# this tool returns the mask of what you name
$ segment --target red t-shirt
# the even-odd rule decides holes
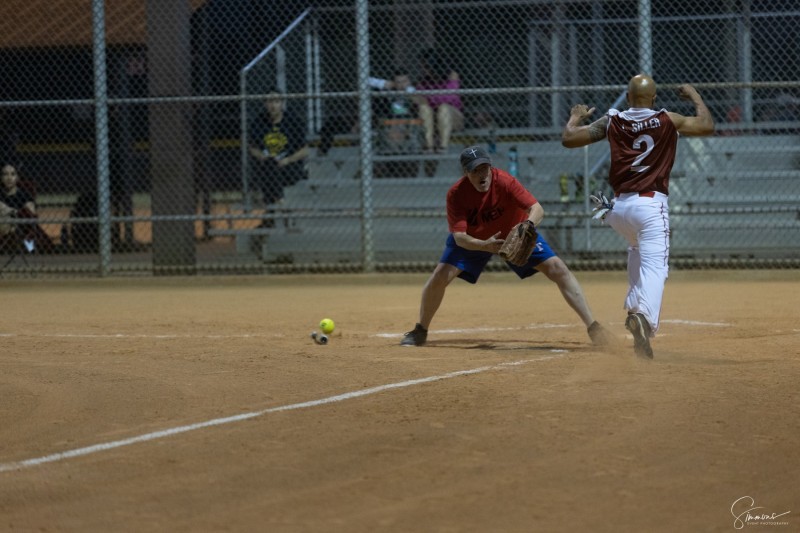
[[[484,193],[477,191],[465,175],[449,189],[447,196],[447,214],[450,233],[463,232],[477,239],[487,239],[500,231],[502,238],[518,223],[528,218],[528,209],[537,202],[536,198],[515,178],[503,170],[492,168],[492,178],[489,190]]]
[[[616,195],[625,193],[655,191],[668,194],[669,177],[675,160],[678,137],[678,133],[666,110],[632,109],[622,112],[612,109],[608,112],[609,120],[607,133],[611,154],[611,164],[609,174],[609,181]]]

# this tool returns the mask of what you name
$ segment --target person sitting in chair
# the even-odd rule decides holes
[[[35,215],[35,206],[33,197],[28,191],[19,187],[18,174],[15,166],[11,164],[5,164],[2,168],[2,187],[0,190],[0,212],[5,216],[16,216],[18,211],[22,209],[27,209],[30,213]]]
[[[452,133],[464,129],[464,105],[458,93],[442,93],[415,97],[418,105],[419,116],[423,122],[425,139],[425,152],[447,154]],[[429,90],[460,89],[461,83],[459,74],[435,50],[426,50],[420,55],[421,60],[422,78],[416,86],[416,90]],[[438,136],[438,145],[435,143]]]
[[[310,152],[305,132],[305,126],[299,115],[287,108],[284,96],[276,90],[272,90],[264,102],[264,111],[258,115],[251,126],[249,151],[252,159],[254,184],[262,191],[264,204],[269,212],[272,205],[283,199],[284,189],[308,177],[305,165]],[[275,221],[271,219],[265,219],[261,227],[272,227]]]
[[[5,164],[2,168],[2,187],[0,187],[0,241],[0,247],[6,248],[16,242],[15,237],[21,238],[28,252],[32,252],[38,243],[40,250],[50,251],[53,246],[49,237],[37,224],[11,224],[13,219],[37,218],[37,214],[33,195],[25,188],[19,186],[19,179],[17,168],[11,164]]]
[[[35,206],[32,195],[27,191],[18,187],[18,174],[15,166],[6,163],[2,168],[2,188],[0,188],[0,217],[3,223],[0,223],[0,235],[4,236],[10,234],[14,229],[15,225],[9,223],[11,218],[29,218],[35,215]]]

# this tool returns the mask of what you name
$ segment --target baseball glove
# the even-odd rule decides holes
[[[508,262],[521,267],[527,263],[532,253],[537,240],[537,233],[534,224],[529,219],[514,226],[506,238],[501,248],[498,253],[501,258]]]

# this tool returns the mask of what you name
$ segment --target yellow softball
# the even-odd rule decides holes
[[[333,320],[329,318],[325,318],[320,321],[319,326],[323,333],[327,335],[332,333],[334,331],[335,325]]]

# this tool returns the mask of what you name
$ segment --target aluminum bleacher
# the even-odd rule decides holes
[[[266,262],[316,263],[359,262],[363,256],[365,227],[369,228],[371,250],[376,261],[436,261],[446,238],[445,194],[458,176],[458,146],[451,154],[421,157],[422,163],[436,163],[435,171],[429,175],[420,166],[406,177],[373,177],[369,191],[365,195],[359,173],[360,159],[357,147],[335,147],[326,156],[312,158],[309,178],[287,189],[283,203],[274,207],[287,215],[271,229],[232,231],[242,242],[239,249],[256,253]],[[800,137],[792,135],[688,138],[679,140],[678,157],[671,180],[670,203],[673,253],[723,253],[727,249],[741,248],[742,239],[751,240],[754,251],[789,246],[800,247],[800,232],[785,231],[799,226],[798,218],[800,167]],[[567,150],[558,141],[499,143],[494,165],[505,169],[510,145],[516,146],[519,153],[519,179],[540,200],[547,214],[541,231],[562,254],[619,254],[625,243],[608,228],[587,220],[583,202],[561,202],[559,175],[581,173],[596,163],[607,150],[607,143],[597,143],[585,149]],[[368,197],[371,222],[366,227],[361,218],[363,200]],[[798,242],[786,243],[786,235],[795,235]],[[375,164],[391,161],[391,157],[378,157]],[[414,160],[414,156],[405,156],[397,161]],[[605,185],[602,177],[596,178],[599,186]]]

